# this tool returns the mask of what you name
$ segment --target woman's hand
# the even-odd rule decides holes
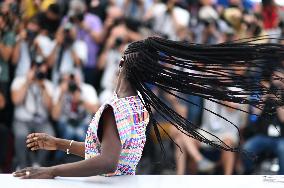
[[[54,137],[44,133],[32,133],[27,136],[27,142],[26,140],[27,147],[31,149],[33,151],[40,149],[47,150],[57,150],[57,138]]]
[[[53,175],[53,171],[52,167],[41,167],[33,168],[30,167],[19,170],[13,173],[14,178],[15,177],[18,177],[24,179],[52,179],[56,176]]]

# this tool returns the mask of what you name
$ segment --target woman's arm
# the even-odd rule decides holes
[[[86,160],[68,164],[60,165],[52,167],[52,172],[53,176],[90,176],[102,174],[111,173],[115,171],[117,166],[121,150],[121,144],[117,129],[116,124],[113,113],[111,108],[107,108],[104,112],[102,117],[103,119],[103,133],[101,145],[101,154],[96,157]]]
[[[57,142],[57,150],[65,151],[66,152],[68,148],[70,150],[68,151],[72,154],[79,156],[83,158],[85,157],[85,144],[86,143],[82,142],[73,141],[71,146],[70,147],[71,140],[62,139],[56,138],[58,139]]]
[[[104,112],[102,117],[103,119],[103,131],[101,145],[101,154],[93,158],[77,162],[50,167],[44,168],[28,168],[15,172],[13,176],[24,178],[52,178],[57,176],[68,177],[91,176],[102,174],[112,173],[116,170],[121,150],[121,144],[116,125],[112,109],[108,107]],[[71,150],[72,153],[72,147]]]

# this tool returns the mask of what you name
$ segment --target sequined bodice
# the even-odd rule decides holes
[[[116,171],[112,174],[106,174],[106,176],[119,175],[135,175],[135,170],[138,163],[142,155],[142,153],[146,140],[146,134],[145,136],[146,127],[149,121],[149,115],[138,95],[122,98],[118,98],[115,93],[112,98],[102,105],[96,113],[94,117],[89,126],[86,137],[85,144],[85,160],[101,154],[101,145],[98,138],[97,133],[98,126],[101,115],[108,105],[112,107],[114,114],[117,127],[122,147],[121,153]]]

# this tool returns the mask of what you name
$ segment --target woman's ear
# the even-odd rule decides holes
[[[119,63],[119,66],[120,68],[123,67],[125,59],[124,61],[124,58],[122,58]]]

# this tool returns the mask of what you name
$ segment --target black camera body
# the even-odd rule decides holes
[[[37,80],[44,80],[46,78],[46,74],[43,72],[39,70],[37,70],[35,76]]]
[[[37,80],[43,80],[47,77],[46,73],[40,70],[40,67],[44,64],[44,60],[42,56],[36,56],[33,61],[33,62],[35,65],[36,66],[35,77]]]
[[[69,17],[69,21],[72,23],[81,22],[84,20],[84,13],[77,13]]]
[[[74,41],[73,37],[71,35],[71,30],[73,26],[74,25],[70,22],[67,22],[64,27],[64,39],[63,46],[68,47],[72,45]]]
[[[75,91],[79,90],[79,88],[74,80],[70,80],[72,81],[69,81],[68,86],[68,90],[70,93],[74,93]]]
[[[118,36],[115,40],[114,44],[114,48],[119,48],[123,43],[123,38],[119,37]]]
[[[27,39],[31,44],[37,36],[38,34],[38,32],[30,30],[31,29],[27,29],[26,31],[27,35]]]

